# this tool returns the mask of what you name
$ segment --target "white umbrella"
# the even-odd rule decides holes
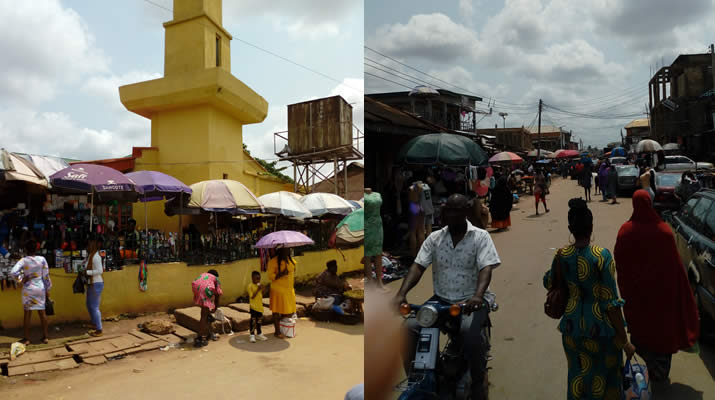
[[[662,146],[657,142],[653,140],[649,139],[645,139],[638,142],[636,148],[636,153],[649,152],[655,152],[663,150]]]
[[[311,213],[315,217],[316,217],[326,214],[331,214],[346,215],[356,209],[355,207],[346,200],[337,195],[329,193],[313,193],[302,197],[301,202]]]
[[[303,219],[312,217],[312,213],[296,198],[294,193],[285,191],[278,191],[280,192],[269,193],[258,197],[259,200],[264,206],[266,213],[282,215],[295,218]]]

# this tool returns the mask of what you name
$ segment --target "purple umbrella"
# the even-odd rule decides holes
[[[136,184],[137,191],[143,195],[138,199],[145,204],[145,229],[148,234],[148,216],[146,206],[146,202],[151,201],[155,201],[179,194],[183,200],[183,193],[192,194],[192,189],[177,179],[173,177],[163,173],[155,171],[135,171],[125,175]],[[181,214],[180,216],[180,227],[181,225]]]
[[[94,194],[97,193],[100,197],[109,198],[118,198],[130,200],[136,200],[137,196],[135,184],[123,174],[115,169],[99,165],[89,164],[76,164],[59,171],[50,176],[50,182],[53,187],[75,191],[80,191],[86,193],[91,193],[90,222],[90,232],[92,229],[93,221],[93,208]]]
[[[314,241],[302,233],[293,231],[278,231],[269,234],[260,239],[254,247],[259,248],[293,247],[295,247],[314,244]]]
[[[142,195],[139,200],[143,202],[160,200],[169,197],[173,197],[177,194],[181,193],[192,194],[192,189],[177,179],[173,177],[163,173],[155,171],[136,171],[124,175],[136,184],[137,190]]]

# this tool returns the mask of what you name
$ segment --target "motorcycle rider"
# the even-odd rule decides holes
[[[464,345],[464,354],[469,364],[472,377],[473,399],[483,399],[486,395],[483,391],[482,383],[486,369],[486,344],[480,332],[488,316],[487,303],[485,308],[484,295],[488,288],[491,279],[492,269],[498,267],[501,262],[489,233],[485,230],[473,226],[467,219],[470,208],[469,202],[464,195],[454,194],[448,198],[442,212],[442,220],[447,226],[431,234],[424,242],[402,285],[395,298],[397,304],[407,303],[406,295],[418,283],[426,269],[432,264],[434,295],[433,299],[446,305],[466,303],[464,309],[466,315],[474,314],[471,325],[466,330],[464,326],[460,332]],[[406,319],[408,341],[403,361],[406,373],[410,372],[412,360],[414,360],[420,327],[414,317]]]

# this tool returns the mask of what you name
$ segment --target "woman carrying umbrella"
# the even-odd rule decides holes
[[[497,229],[498,231],[502,231],[511,226],[510,214],[513,204],[513,196],[508,187],[506,176],[501,176],[498,180],[494,189],[491,202],[489,206],[492,219],[492,227]]]
[[[274,317],[275,336],[283,340],[287,337],[280,332],[280,320],[285,317],[289,317],[296,312],[296,296],[294,286],[294,282],[296,263],[291,256],[290,249],[283,247],[277,248],[277,255],[269,260],[268,265],[268,276],[271,281],[270,294],[270,307]]]

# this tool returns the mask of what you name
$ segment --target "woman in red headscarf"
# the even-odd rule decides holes
[[[617,280],[621,295],[625,302],[624,311],[632,342],[637,347],[637,352],[646,362],[650,377],[656,381],[668,380],[672,355],[680,350],[688,349],[696,343],[699,333],[699,320],[694,299],[675,241],[671,228],[658,216],[652,206],[649,194],[643,190],[637,190],[633,196],[633,213],[631,219],[624,224],[619,231],[614,253],[617,267]]]

